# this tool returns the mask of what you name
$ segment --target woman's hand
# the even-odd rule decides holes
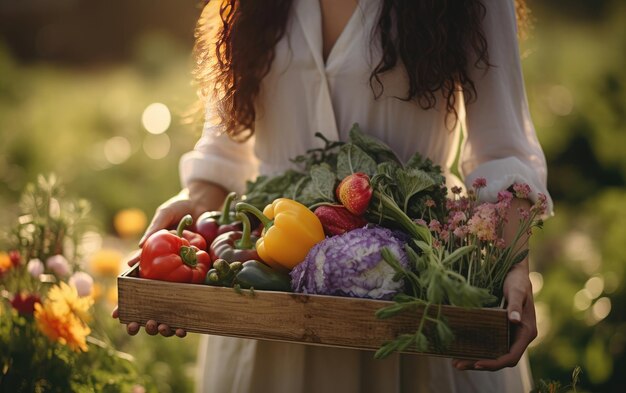
[[[148,237],[159,230],[164,228],[175,227],[184,215],[191,214],[195,220],[202,213],[207,211],[218,210],[223,202],[227,194],[225,189],[215,184],[203,181],[192,181],[187,189],[184,189],[178,194],[166,201],[158,207],[151,222],[140,241],[138,246],[142,247]]]
[[[218,210],[223,202],[227,194],[226,190],[215,184],[202,181],[194,181],[189,184],[189,188],[182,191],[159,206],[151,222],[140,241],[138,246],[142,247],[148,237],[159,230],[165,228],[175,226],[185,215],[190,214],[195,218],[206,211]],[[167,324],[160,324],[154,320],[148,320],[145,326],[146,333],[153,335],[160,334],[165,337],[175,335],[182,338],[186,336],[186,330],[178,328],[174,331]],[[129,335],[136,335],[140,329],[139,323],[135,322],[131,322],[127,324],[127,331]],[[141,254],[141,249],[137,249],[129,258],[128,263],[131,267],[138,262]],[[116,306],[112,313],[112,318],[119,318],[118,308]]]
[[[509,321],[513,324],[513,341],[508,353],[503,355],[496,359],[466,360],[457,359],[453,360],[453,365],[459,370],[484,370],[495,371],[507,367],[516,366],[528,346],[537,336],[536,320],[532,288],[529,277],[528,259],[526,259],[511,268],[504,281],[503,288],[503,294],[507,304],[507,312]],[[530,201],[521,199],[513,199],[503,234],[505,242],[509,245],[516,233],[520,218],[519,209],[529,210],[530,206]],[[525,236],[520,242],[528,242],[528,236]]]
[[[453,364],[457,369],[464,370],[484,370],[495,371],[507,367],[512,367],[518,364],[521,357],[528,346],[537,336],[536,318],[531,284],[528,275],[528,264],[526,260],[512,267],[504,282],[504,295],[507,302],[507,311],[509,320],[513,325],[513,340],[509,352],[496,359],[466,360],[461,360],[457,359],[453,360]]]

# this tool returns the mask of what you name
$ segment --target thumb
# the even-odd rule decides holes
[[[167,212],[160,212],[155,215],[149,226],[140,240],[138,244],[139,247],[143,247],[144,244],[148,237],[159,230],[167,227],[173,220],[172,214],[166,211]]]
[[[507,298],[507,312],[509,320],[513,323],[518,324],[521,322],[521,318],[524,302],[525,304],[525,291],[515,288],[510,290]]]

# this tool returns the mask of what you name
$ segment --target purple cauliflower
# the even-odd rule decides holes
[[[309,252],[305,260],[294,268],[291,273],[292,287],[295,292],[379,299],[390,299],[397,293],[403,289],[403,281],[393,281],[394,271],[383,259],[380,250],[386,246],[398,260],[402,266],[408,267],[408,259],[404,249],[403,234],[378,226],[371,226],[350,231],[343,234],[327,238],[313,247]]]

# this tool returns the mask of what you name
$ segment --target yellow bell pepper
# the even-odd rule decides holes
[[[259,256],[263,261],[274,267],[290,270],[304,260],[310,249],[320,241],[324,240],[325,236],[321,222],[316,215],[305,206],[296,201],[285,198],[279,198],[270,204],[261,212],[252,205],[243,202],[237,203],[237,210],[252,213],[260,219],[265,228],[261,237],[256,244],[256,249]]]

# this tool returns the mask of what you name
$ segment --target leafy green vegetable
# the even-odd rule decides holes
[[[352,143],[348,143],[341,147],[337,160],[336,176],[340,180],[351,174],[358,172],[363,172],[370,176],[374,175],[376,172],[377,165],[375,160],[356,145]]]
[[[394,162],[400,165],[402,165],[400,160],[388,145],[377,139],[361,132],[359,125],[355,123],[349,133],[350,141],[374,158],[377,163],[390,162]]]

